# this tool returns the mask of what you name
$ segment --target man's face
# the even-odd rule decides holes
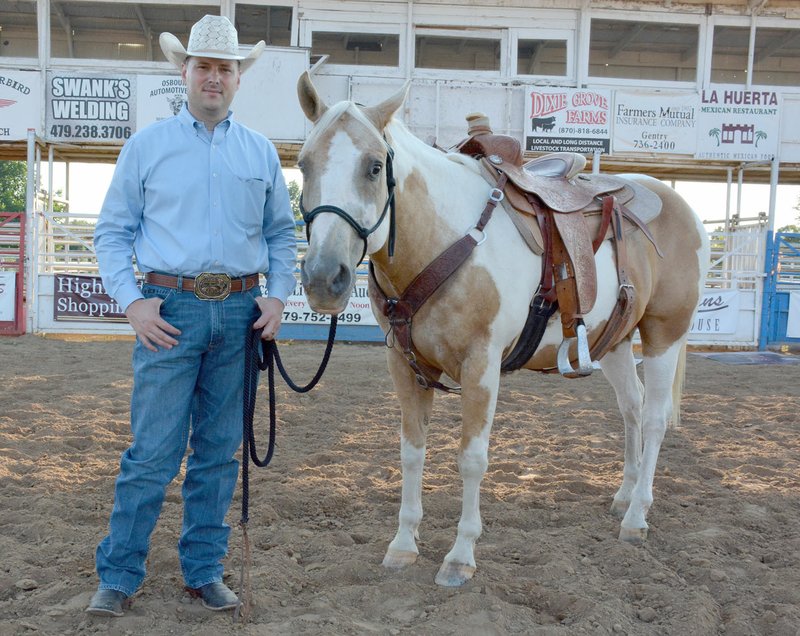
[[[182,78],[187,87],[187,99],[189,108],[193,115],[199,119],[217,122],[226,117],[228,110],[240,83],[239,61],[200,57],[189,57],[182,67]]]

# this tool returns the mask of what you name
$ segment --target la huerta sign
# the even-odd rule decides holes
[[[772,159],[778,153],[781,96],[778,92],[767,90],[743,90],[740,86],[714,85],[701,92],[701,102],[698,120],[698,145],[695,157],[701,159],[760,161]]]

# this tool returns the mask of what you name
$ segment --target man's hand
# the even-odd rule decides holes
[[[284,305],[278,298],[264,297],[260,296],[255,299],[261,311],[261,316],[253,325],[253,329],[263,328],[262,339],[267,340],[273,340],[276,336],[280,327]]]
[[[152,351],[158,351],[158,346],[169,349],[179,343],[173,336],[181,335],[181,331],[160,317],[160,306],[163,301],[159,298],[137,299],[127,307],[125,313],[130,323],[143,346]]]

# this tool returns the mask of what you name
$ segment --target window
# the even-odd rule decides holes
[[[793,86],[800,86],[800,28],[789,29],[779,28],[766,28],[758,27],[756,31],[753,65],[753,74],[752,83],[757,84]]]
[[[337,64],[367,66],[388,66],[395,67],[399,66],[399,35],[382,33],[342,32],[313,31],[311,56],[328,55],[330,64]]]
[[[699,39],[699,27],[695,25],[660,22],[648,22],[594,19],[591,22],[589,63],[589,76],[596,77],[648,80],[695,82],[697,75],[697,54]]]
[[[0,6],[0,57],[38,57],[38,49],[36,1],[19,1],[3,2]]]
[[[428,35],[418,34],[415,39],[415,67],[425,69],[469,70],[480,71],[500,71],[500,59],[501,43],[500,39],[495,39],[476,37]]]
[[[206,14],[219,14],[219,6],[155,4],[132,4],[112,2],[76,2],[63,1],[50,3],[51,57],[91,59],[119,59],[165,61],[157,40],[164,30],[173,33],[183,44],[187,44],[191,26]]]
[[[563,76],[567,75],[567,40],[541,39],[519,39],[517,43],[517,75],[536,75]]]
[[[238,31],[240,44],[252,45],[263,39],[267,45],[289,47],[291,42],[292,8],[287,6],[266,6],[236,3],[235,12],[235,25]]]
[[[750,31],[750,27],[722,26],[718,25],[714,27],[711,69],[711,81],[717,83],[745,84],[747,68]]]

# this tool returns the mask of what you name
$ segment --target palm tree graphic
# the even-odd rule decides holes
[[[763,131],[756,131],[755,136],[755,149],[756,147],[757,149],[759,140],[766,139],[767,139],[768,135]]]
[[[717,143],[717,147],[721,146],[720,145],[720,138],[721,132],[719,128],[713,128],[708,133],[710,137],[714,137],[715,138]]]

